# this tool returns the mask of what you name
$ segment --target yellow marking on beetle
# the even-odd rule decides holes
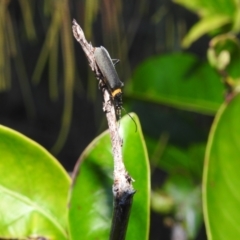
[[[119,88],[115,90],[111,93],[114,98],[117,94],[122,92],[120,88]]]

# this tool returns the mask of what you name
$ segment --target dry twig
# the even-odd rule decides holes
[[[110,93],[107,87],[104,83],[103,75],[100,70],[95,60],[94,53],[95,48],[91,44],[86,41],[83,30],[80,27],[74,19],[72,28],[74,36],[81,45],[85,53],[92,71],[94,72],[99,82],[99,85],[102,91],[104,101],[103,105],[103,109],[106,114],[111,140],[112,145],[112,149],[114,160],[114,182],[113,186],[114,204],[114,208],[111,231],[110,238],[112,240],[121,240],[125,239],[129,216],[132,203],[133,196],[135,192],[132,185],[132,179],[126,170],[124,164],[122,154],[122,140],[119,136],[118,129],[118,125],[116,119],[116,114],[114,104]]]

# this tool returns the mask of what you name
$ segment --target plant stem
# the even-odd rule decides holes
[[[123,240],[125,239],[132,202],[135,191],[133,188],[132,183],[133,180],[126,170],[123,160],[122,153],[122,140],[119,135],[118,129],[118,125],[116,119],[116,113],[114,103],[111,95],[107,87],[104,83],[103,75],[98,67],[94,56],[94,52],[95,48],[90,44],[86,40],[83,31],[74,19],[72,28],[74,36],[81,45],[84,51],[89,62],[91,68],[99,82],[100,89],[102,90],[104,101],[103,105],[103,109],[106,114],[110,135],[112,145],[112,149],[114,161],[114,173],[113,171],[114,179],[113,188],[114,206],[111,229],[110,240]]]

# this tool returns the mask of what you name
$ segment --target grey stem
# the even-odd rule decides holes
[[[118,129],[118,125],[116,119],[116,113],[113,101],[107,87],[103,84],[104,80],[100,70],[95,60],[94,53],[95,48],[90,44],[86,40],[83,31],[74,19],[73,21],[73,34],[76,39],[81,45],[85,53],[88,60],[90,66],[95,75],[99,81],[99,85],[102,91],[104,100],[103,109],[106,114],[110,135],[112,145],[112,149],[114,161],[114,173],[113,171],[114,179],[113,187],[114,207],[112,221],[111,231],[110,236],[110,240],[123,240],[125,239],[132,202],[135,191],[133,188],[132,183],[133,180],[126,170],[124,164],[122,154],[122,140],[119,135]]]

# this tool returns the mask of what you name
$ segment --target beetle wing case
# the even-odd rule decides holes
[[[124,84],[121,82],[115,69],[114,65],[110,56],[107,50],[102,46],[100,47],[95,48],[94,55],[96,62],[104,78],[105,78],[106,84],[110,87],[111,91],[113,91],[117,89],[122,88]]]

